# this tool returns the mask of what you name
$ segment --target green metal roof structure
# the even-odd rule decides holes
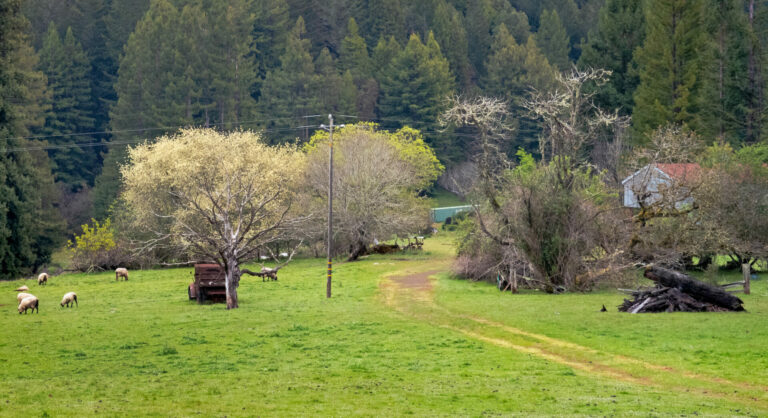
[[[434,208],[430,210],[430,218],[432,222],[444,222],[448,217],[452,217],[459,213],[472,210],[473,206],[469,205],[463,206],[454,206],[450,207]]]

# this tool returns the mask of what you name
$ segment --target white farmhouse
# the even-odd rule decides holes
[[[679,209],[694,202],[690,194],[690,184],[697,179],[700,171],[700,165],[693,163],[677,163],[675,164],[650,164],[645,166],[626,178],[622,182],[624,193],[624,207],[640,208],[642,203],[646,207],[661,201],[674,203],[675,208]]]

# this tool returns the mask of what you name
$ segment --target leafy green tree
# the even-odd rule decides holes
[[[53,163],[56,180],[63,182],[74,188],[93,183],[95,177],[98,173],[100,162],[97,148],[93,147],[82,148],[69,145],[78,142],[91,142],[94,138],[82,134],[94,131],[94,119],[92,115],[90,82],[89,78],[90,64],[86,55],[75,38],[71,29],[67,29],[64,39],[62,40],[53,22],[49,27],[41,52],[40,69],[46,74],[48,81],[48,88],[51,93],[51,110],[47,113],[45,124],[39,133],[49,137],[48,142],[54,145],[64,147],[52,150],[50,154]],[[80,134],[74,137],[69,134]]]
[[[569,52],[570,54],[569,38],[565,29],[556,10],[544,10],[541,15],[539,28],[536,34],[536,41],[539,46],[550,63],[555,67],[561,71],[566,70],[570,65]]]
[[[357,260],[375,241],[407,236],[424,228],[429,221],[424,199],[419,198],[419,192],[430,185],[444,169],[432,150],[421,138],[419,131],[407,127],[394,133],[377,129],[377,124],[361,123],[340,128],[334,136],[334,148],[337,158],[334,170],[334,201],[348,203],[339,205],[334,210],[334,247],[340,252],[349,250],[349,261]],[[327,207],[328,185],[328,132],[318,131],[304,148],[307,155],[307,164],[304,181],[311,197],[306,210],[310,213],[322,212]],[[322,217],[314,217],[314,222],[310,221],[307,230],[319,237],[324,229],[325,223]]]
[[[607,0],[600,12],[597,28],[590,33],[589,39],[583,50],[579,63],[582,68],[590,67],[610,70],[612,74],[608,83],[595,89],[595,100],[597,104],[606,109],[618,109],[625,115],[631,115],[634,103],[633,96],[639,82],[633,52],[641,45],[645,37],[645,20],[643,12],[642,3],[634,0]]]
[[[22,149],[32,144],[17,136],[25,130],[30,119],[17,109],[17,103],[27,103],[35,98],[30,95],[29,83],[39,83],[40,77],[31,70],[21,54],[30,51],[24,32],[28,24],[21,13],[21,0],[8,0],[0,3],[0,85],[0,148],[6,151],[0,153],[0,207],[4,208],[0,213],[0,278],[8,279],[32,272],[48,261],[62,234],[62,224],[53,207],[53,196],[46,195],[46,190],[53,190],[53,182],[45,153],[32,154]]]
[[[693,2],[681,0],[649,0],[645,7],[647,35],[642,47],[637,50],[635,58],[638,63],[640,82],[634,96],[635,102],[633,122],[636,133],[646,134],[669,122],[684,125],[691,129],[697,130],[701,125],[701,111],[703,92],[703,76],[702,72],[710,50],[707,42],[703,17],[703,2]]]

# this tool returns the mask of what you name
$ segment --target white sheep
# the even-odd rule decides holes
[[[39,275],[37,280],[38,284],[39,285],[43,285],[47,284],[47,283],[49,276],[47,273],[44,272]]]
[[[124,277],[124,278],[127,282],[128,278],[128,270],[125,268],[120,267],[115,270],[116,278],[116,280],[117,282],[120,277]]]
[[[39,302],[37,298],[33,296],[28,297],[23,299],[20,303],[18,307],[19,314],[24,313],[25,315],[28,309],[32,309],[33,313],[34,313],[36,309],[39,314]]]
[[[24,299],[31,296],[32,297],[34,297],[34,295],[27,293],[22,292],[18,294],[17,295],[17,302],[19,302],[19,303]]]
[[[63,307],[65,306],[70,307],[70,304],[73,303],[77,304],[79,306],[76,293],[74,292],[67,292],[63,297],[60,305]]]
[[[29,288],[25,285],[24,285],[16,289],[14,291],[21,292],[29,291]]]

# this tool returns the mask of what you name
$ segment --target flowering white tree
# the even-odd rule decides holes
[[[194,256],[218,262],[225,269],[227,309],[238,308],[237,290],[241,273],[240,264],[251,259],[268,244],[285,239],[287,233],[296,227],[301,218],[291,210],[304,162],[304,155],[291,146],[273,147],[264,144],[259,134],[251,132],[235,132],[226,134],[212,130],[190,129],[129,149],[129,164],[121,168],[125,186],[124,197],[134,215],[138,225],[155,233],[155,242],[169,240]]]

